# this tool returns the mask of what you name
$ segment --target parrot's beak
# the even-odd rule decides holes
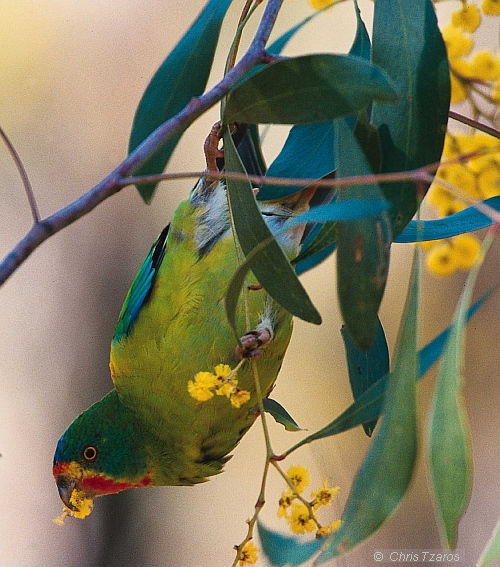
[[[60,497],[62,501],[66,507],[73,511],[78,511],[78,509],[72,504],[70,500],[77,483],[77,481],[68,477],[63,475],[59,475],[56,480],[56,483]]]

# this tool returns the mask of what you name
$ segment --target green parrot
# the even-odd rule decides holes
[[[90,513],[94,497],[138,487],[173,485],[193,485],[221,472],[231,452],[256,419],[258,402],[252,365],[256,364],[262,395],[268,396],[279,372],[292,332],[292,316],[266,293],[251,274],[247,282],[246,309],[241,298],[236,321],[243,335],[239,346],[226,317],[224,296],[241,257],[231,225],[224,182],[209,177],[219,162],[218,137],[214,129],[206,142],[207,174],[198,181],[187,200],[180,203],[169,225],[156,240],[129,291],[121,311],[111,346],[110,368],[114,389],[76,418],[59,440],[54,456],[53,473],[64,507],[63,516],[84,517]],[[299,252],[304,226],[285,227],[291,215],[307,210],[315,188],[306,188],[284,200],[264,202],[261,208],[269,225],[290,259]]]

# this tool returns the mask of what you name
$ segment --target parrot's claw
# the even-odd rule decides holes
[[[209,177],[212,172],[219,174],[219,169],[217,163],[217,159],[222,158],[224,155],[223,149],[219,149],[219,144],[221,137],[220,132],[221,124],[220,120],[213,125],[211,130],[204,143],[204,150],[207,168],[206,169],[206,177]]]
[[[240,344],[236,349],[236,353],[242,358],[257,358],[263,355],[263,349],[261,348],[270,342],[273,336],[271,330],[266,327],[261,329],[249,332],[240,338]]]

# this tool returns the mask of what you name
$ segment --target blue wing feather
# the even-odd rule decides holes
[[[113,342],[120,341],[123,336],[128,336],[132,329],[142,307],[146,303],[150,296],[158,270],[163,260],[165,251],[166,243],[169,228],[169,224],[162,232],[153,245],[132,284],[121,310],[113,339]]]

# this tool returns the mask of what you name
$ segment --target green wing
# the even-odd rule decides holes
[[[124,335],[129,335],[141,309],[148,300],[158,272],[164,257],[167,237],[170,225],[167,225],[153,245],[149,253],[135,278],[126,298],[121,310],[113,339],[113,342],[119,342]]]

